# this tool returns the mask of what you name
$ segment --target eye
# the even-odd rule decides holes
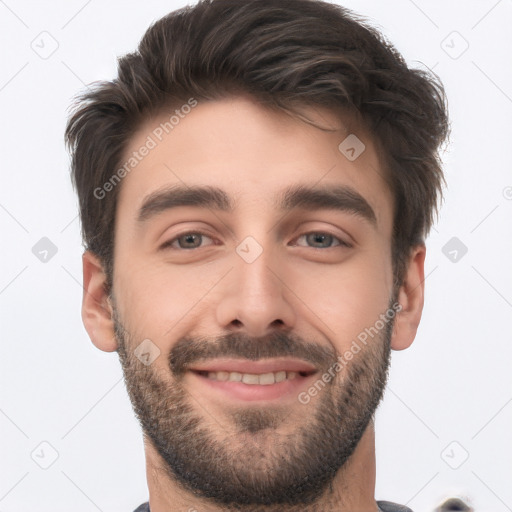
[[[298,237],[297,240],[305,239],[307,244],[313,244],[313,248],[322,249],[327,249],[336,247],[340,246],[347,247],[352,247],[351,245],[345,242],[339,238],[331,234],[324,232],[309,232],[311,233],[306,233]],[[296,244],[303,247],[305,246],[308,247],[309,245]],[[334,245],[332,244],[334,241]]]
[[[187,232],[181,234],[166,242],[161,246],[161,249],[170,248],[178,250],[182,249],[187,250],[201,248],[203,239],[206,238],[212,241],[212,238],[201,232]]]

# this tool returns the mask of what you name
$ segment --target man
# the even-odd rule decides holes
[[[118,351],[131,401],[144,433],[149,500],[136,511],[366,512],[410,510],[389,502],[375,501],[374,414],[385,388],[391,350],[407,349],[415,337],[423,306],[425,241],[435,213],[443,179],[437,150],[448,134],[443,86],[425,72],[409,69],[397,51],[374,30],[344,8],[314,0],[208,0],[169,14],[149,27],[137,51],[120,58],[118,78],[98,84],[80,98],[65,132],[72,155],[72,178],[79,197],[83,237],[83,321],[93,343],[103,351]]]

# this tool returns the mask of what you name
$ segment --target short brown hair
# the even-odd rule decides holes
[[[112,279],[115,214],[119,187],[115,187],[102,201],[93,193],[112,177],[131,138],[142,123],[171,105],[183,103],[192,97],[198,100],[211,100],[239,92],[249,94],[262,104],[297,114],[297,107],[306,105],[351,111],[359,117],[382,151],[388,182],[394,197],[394,220],[392,245],[395,285],[401,284],[411,247],[423,242],[431,227],[442,192],[443,176],[438,150],[448,135],[448,118],[444,88],[433,72],[408,68],[402,56],[381,34],[363,19],[345,8],[318,0],[202,0],[195,5],[172,12],[149,26],[137,50],[118,59],[118,77],[114,80],[94,83],[90,90],[79,96],[66,128],[65,138],[72,157],[71,167],[73,184],[78,194],[84,246],[99,257],[106,271],[109,289]]]

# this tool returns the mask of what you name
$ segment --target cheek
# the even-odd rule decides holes
[[[359,257],[340,265],[334,265],[316,272],[313,267],[305,271],[296,274],[294,290],[297,295],[304,303],[308,311],[306,315],[336,346],[339,351],[350,345],[351,341],[366,328],[373,326],[378,319],[380,314],[384,313],[388,307],[392,289],[391,262],[384,258],[365,258]]]
[[[137,333],[137,337],[148,338],[154,340],[160,348],[167,351],[169,340],[183,335],[183,326],[189,324],[191,318],[195,318],[208,292],[218,281],[223,274],[220,270],[211,268],[207,265],[193,268],[185,265],[172,267],[162,263],[158,263],[152,262],[126,266],[123,275],[119,277],[115,284],[116,288],[116,298],[122,305],[121,313],[124,320],[133,333]]]

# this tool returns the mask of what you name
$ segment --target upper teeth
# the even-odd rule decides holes
[[[216,372],[208,372],[207,377],[213,380],[226,381],[242,382],[246,384],[250,384],[269,385],[281,382],[287,379],[294,379],[299,373],[291,371],[290,372],[282,371],[260,374],[255,374],[221,371]]]

